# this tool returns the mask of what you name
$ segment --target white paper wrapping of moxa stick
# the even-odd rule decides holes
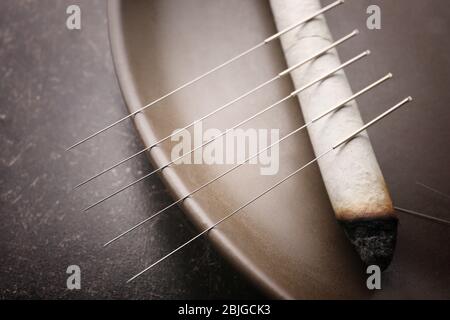
[[[349,143],[319,161],[319,167],[331,202],[337,218],[349,220],[368,217],[373,218],[391,216],[394,212],[390,196],[370,142],[366,132]],[[323,15],[286,34],[280,39],[288,65],[291,66],[332,43],[332,37]],[[307,127],[315,153],[320,154],[328,149],[339,140],[363,125],[356,101],[352,101],[347,106],[325,118],[312,126]],[[343,69],[324,81],[304,91],[298,95],[305,121],[310,120],[331,106],[352,95],[352,91]],[[270,0],[271,5],[277,28],[281,30],[298,20],[302,16],[306,16],[320,9],[321,5],[319,0]],[[294,84],[297,89],[341,64],[339,57],[335,49],[296,70],[291,75]]]

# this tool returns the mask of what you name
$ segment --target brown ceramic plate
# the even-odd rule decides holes
[[[328,14],[330,26],[336,38],[358,27],[363,34],[339,49],[344,59],[368,48],[374,51],[370,61],[350,67],[346,72],[355,91],[392,70],[397,80],[359,99],[364,119],[369,119],[410,93],[416,97],[415,106],[392,117],[370,131],[375,150],[397,205],[443,216],[448,200],[415,184],[417,180],[449,193],[448,152],[442,148],[449,145],[449,115],[443,102],[450,97],[444,84],[449,82],[449,58],[443,55],[443,46],[448,49],[449,14],[445,1],[433,0],[434,7],[425,5],[423,1],[380,1],[383,9],[383,30],[369,32],[365,27],[367,1],[351,2]],[[209,233],[208,237],[223,255],[274,298],[361,298],[369,296],[365,283],[365,270],[336,222],[317,166],[313,165]],[[122,1],[110,1],[109,13],[111,41],[117,73],[127,105],[133,111],[257,43],[276,31],[268,2],[259,0],[186,0]],[[164,137],[275,75],[286,67],[280,44],[275,42],[160,103],[135,118],[136,129],[147,146]],[[447,227],[400,215],[401,222],[397,253],[393,263],[383,277],[383,290],[371,296],[378,298],[449,297],[449,233]],[[204,229],[293,171],[314,157],[307,133],[303,132],[280,144],[280,169],[276,176],[261,176],[258,165],[246,165],[183,202],[183,209],[199,229]],[[226,129],[283,97],[293,90],[291,79],[285,78],[203,122],[203,129],[211,128]],[[228,169],[227,165],[193,165],[183,164],[165,169],[160,176],[177,199]],[[298,103],[293,100],[247,124],[244,128],[279,129],[281,137],[304,123]],[[156,168],[168,163],[173,142],[169,142],[152,149],[148,156]],[[433,108],[433,114],[424,108]]]

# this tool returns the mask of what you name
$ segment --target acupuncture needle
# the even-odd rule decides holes
[[[121,192],[138,183],[149,177],[155,173],[161,171],[180,159],[180,157],[154,170],[140,178],[136,180],[114,192],[91,205],[84,209],[85,212],[92,208],[107,200]],[[302,91],[327,78],[336,72],[357,61],[370,54],[370,50],[367,50],[344,63],[322,76],[316,79],[296,91],[295,90],[296,94]],[[271,106],[262,111],[264,112],[275,106]],[[282,101],[288,100],[289,96],[282,99]],[[182,157],[192,152],[192,149],[191,151],[181,156]],[[209,144],[212,141],[208,141]],[[258,113],[258,115],[262,113]],[[274,104],[277,105],[277,103]]]
[[[127,283],[131,282],[174,254],[194,241],[213,229],[233,216],[240,211],[256,201],[280,185],[323,157],[343,145],[347,143],[360,133],[409,102],[412,101],[412,97],[408,97],[375,118],[333,146],[290,174],[273,185],[260,194],[225,216],[218,221],[178,247],[158,260],[135,275],[128,280]]]
[[[336,7],[344,3],[344,0],[338,0],[305,18],[299,21],[277,33],[267,38],[263,41],[249,49],[248,49],[199,76],[187,82],[175,89],[129,114],[98,131],[79,141],[65,150],[68,151],[93,138],[103,132],[130,118],[152,106],[183,89],[186,88],[213,73],[221,69],[235,61],[249,54],[259,48],[267,44],[299,26]]]
[[[448,199],[450,199],[450,196],[447,194],[434,188],[424,184],[420,182],[416,182],[416,184],[432,192]]]
[[[277,80],[278,80],[307,63],[317,58],[346,41],[359,34],[359,30],[354,30],[354,31],[321,50],[317,53],[287,69],[277,74],[276,76],[245,93],[194,121],[182,128],[175,131],[171,134],[163,138],[147,147],[124,159],[118,162],[98,173],[85,180],[74,187],[76,189],[122,164],[149,150],[174,136],[179,133],[189,128],[199,122],[204,120],[225,109],[264,87]]]
[[[182,202],[221,178],[226,175],[235,170],[267,150],[280,143],[311,125],[331,113],[343,107],[360,96],[386,81],[392,78],[392,74],[390,73],[385,76],[337,104],[298,128],[278,140],[267,147],[254,154],[238,164],[212,179],[192,191],[173,203],[147,218],[125,231],[103,245],[105,247],[111,244],[144,224],[148,222],[172,207]],[[296,95],[292,95],[293,98]]]
[[[429,221],[437,222],[443,224],[450,225],[450,221],[443,219],[420,213],[416,211],[411,210],[398,207],[394,207],[395,210],[414,216],[424,219],[431,220]]]

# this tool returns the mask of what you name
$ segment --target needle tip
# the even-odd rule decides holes
[[[115,239],[114,239],[112,240],[111,240],[107,242],[104,244],[103,243],[103,248],[105,248],[110,245],[114,240],[115,242]]]
[[[361,32],[357,29],[355,29],[353,32],[353,34],[357,35]]]
[[[370,50],[366,50],[365,53],[366,55],[370,55],[371,53],[371,51]]]
[[[410,95],[407,99],[408,101],[412,101],[413,99]]]
[[[393,74],[392,73],[388,73],[387,76],[388,78],[392,78],[393,76]]]

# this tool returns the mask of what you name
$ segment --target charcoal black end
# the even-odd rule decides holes
[[[394,217],[389,217],[387,218],[361,219],[357,219],[349,221],[341,220],[339,221],[343,228],[346,234],[364,263],[368,266],[371,265],[378,265],[382,271],[388,267],[392,260],[396,244],[398,219]]]

